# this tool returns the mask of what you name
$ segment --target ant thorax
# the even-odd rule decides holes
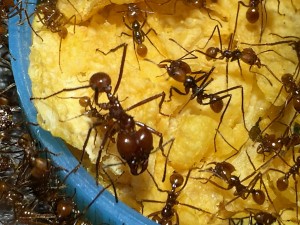
[[[226,5],[219,1],[192,1],[196,4],[202,3],[202,9],[192,7],[181,0],[150,0],[120,5],[111,0],[106,7],[100,3],[98,13],[88,9],[87,3],[77,2],[67,8],[68,1],[58,1],[59,10],[69,19],[76,14],[76,24],[67,24],[68,35],[60,43],[60,37],[37,21],[33,22],[33,28],[42,39],[34,34],[31,50],[29,71],[32,83],[32,100],[38,111],[38,121],[40,125],[76,148],[85,151],[85,157],[91,161],[90,166],[102,181],[103,169],[113,178],[121,176],[115,184],[121,200],[133,203],[132,207],[141,211],[138,200],[151,199],[152,203],[145,204],[144,215],[158,215],[165,205],[175,211],[164,209],[172,215],[173,225],[176,218],[176,210],[181,225],[203,221],[213,224],[225,224],[229,218],[220,215],[235,215],[241,211],[254,222],[256,213],[270,211],[270,216],[281,215],[279,211],[293,207],[293,218],[296,222],[296,192],[293,183],[299,175],[293,171],[298,170],[298,134],[293,127],[299,122],[299,65],[296,38],[283,38],[294,41],[283,44],[257,46],[261,37],[261,42],[272,43],[282,41],[283,32],[294,32],[286,35],[300,36],[300,31],[294,23],[300,20],[300,12],[290,13],[293,8],[290,1],[280,1],[280,10],[285,16],[278,14],[277,4],[272,4],[267,0],[262,1],[262,6],[266,6],[268,20],[262,33],[258,22],[249,24],[246,13],[250,5],[249,1],[243,0],[244,4],[231,0]],[[185,179],[190,168],[200,168],[192,170],[186,186],[173,191],[169,179],[173,171],[177,171]],[[292,198],[290,205],[283,203],[287,195]],[[168,140],[173,138],[174,142],[168,153]],[[168,194],[175,199],[172,203],[165,201]],[[238,3],[240,8],[236,23]],[[299,8],[299,4],[294,0],[293,4]],[[173,193],[161,192],[159,188]],[[184,203],[194,207],[185,208]],[[157,183],[153,184],[151,174]],[[159,200],[162,204],[153,204]],[[276,185],[278,179],[280,190]],[[286,173],[290,176],[282,178]]]

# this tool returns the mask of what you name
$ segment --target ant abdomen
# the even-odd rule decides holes
[[[219,96],[215,95],[213,95],[210,99],[210,108],[216,113],[220,113],[222,110],[224,106],[224,102],[223,101]]]
[[[246,13],[246,18],[248,22],[254,24],[252,23],[256,23],[259,19],[260,15],[259,10],[257,6],[253,7],[249,7]],[[258,6],[258,3],[257,4]]]
[[[211,47],[209,47],[206,51],[206,56],[205,56],[208,61],[216,58],[218,53],[220,52],[219,48]]]
[[[263,191],[259,190],[253,190],[252,197],[255,202],[260,205],[262,205],[265,201],[265,195]]]
[[[284,191],[288,188],[289,184],[289,180],[290,179],[286,178],[286,176],[282,176],[284,177],[279,178],[276,183],[276,185],[279,191]]]

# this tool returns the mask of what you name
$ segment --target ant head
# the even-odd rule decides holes
[[[191,73],[191,69],[189,65],[185,62],[180,60],[172,60],[169,66],[167,67],[166,68],[169,76],[176,80],[176,81],[183,82],[185,81],[186,77],[186,75]]]
[[[131,24],[135,21],[144,21],[145,19],[143,14],[141,10],[136,4],[130,3],[129,2],[128,7],[126,12],[126,16],[127,18],[129,23]]]
[[[183,184],[184,180],[183,176],[180,174],[174,171],[172,175],[170,177],[170,182],[172,186],[172,187],[177,188],[181,186]]]
[[[234,166],[231,164],[227,162],[223,161],[224,162],[218,163],[216,164],[215,169],[216,172],[219,176],[220,174],[222,178],[227,178],[228,181],[232,175],[231,174],[236,170]]]
[[[89,82],[91,87],[94,91],[99,93],[103,92],[107,93],[111,92],[112,87],[111,86],[111,79],[109,75],[103,72],[99,72],[92,75]]]

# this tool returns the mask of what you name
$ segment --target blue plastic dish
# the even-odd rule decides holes
[[[37,123],[36,117],[37,113],[33,104],[30,100],[31,94],[31,82],[28,75],[29,59],[32,31],[26,22],[24,25],[18,25],[19,19],[17,15],[9,20],[9,41],[10,51],[15,60],[11,62],[16,85],[21,107],[22,107],[27,120],[33,123]],[[97,224],[106,223],[104,224],[128,225],[157,224],[143,216],[136,211],[121,202],[117,203],[116,204],[114,196],[107,191],[105,191],[94,203],[87,212],[87,217],[93,224]],[[71,171],[78,163],[77,159],[75,158],[61,139],[53,137],[50,133],[37,126],[31,126],[31,130],[35,138],[40,142],[42,146],[59,156],[50,156],[55,165],[59,165],[69,171]],[[80,168],[76,173],[72,173],[66,181],[69,193],[74,193],[75,188],[76,190],[75,200],[80,208],[83,208],[90,203],[103,187],[99,185],[98,187],[95,180],[84,168]],[[26,5],[29,16],[34,10],[35,4]],[[60,177],[64,177],[69,173],[66,171],[61,171]],[[31,1],[35,3],[37,1]]]

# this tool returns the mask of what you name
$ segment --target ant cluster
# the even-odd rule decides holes
[[[0,3],[1,26],[0,29],[0,53],[1,57],[0,66],[0,224],[37,224],[41,225],[46,224],[91,224],[89,220],[85,218],[87,211],[94,202],[103,192],[106,188],[102,189],[89,204],[78,207],[77,203],[75,202],[76,188],[73,188],[72,193],[67,194],[67,189],[59,174],[64,168],[55,165],[50,158],[51,152],[41,146],[31,135],[29,127],[38,125],[26,122],[19,104],[11,67],[11,61],[16,60],[10,52],[8,42],[8,20],[14,17],[19,17],[20,24],[25,17],[22,1],[16,1],[5,0]]]
[[[90,16],[76,9],[86,7],[84,3],[67,2],[81,17],[77,25],[77,15],[65,16],[57,1],[44,1],[38,4],[32,16],[25,13],[33,32],[33,42],[29,72],[33,85],[33,95],[31,99],[39,111],[38,120],[40,125],[82,151],[78,166],[70,173],[76,173],[87,152],[91,161],[90,167],[95,171],[96,182],[108,183],[114,186],[116,198],[130,202],[132,207],[140,211],[149,218],[159,224],[191,224],[196,222],[216,224],[284,224],[288,222],[299,224],[298,181],[300,158],[298,147],[300,143],[299,132],[300,91],[299,82],[299,43],[300,35],[295,22],[300,16],[297,1],[284,1],[260,0],[238,1],[148,0],[120,5],[111,0],[102,10]],[[34,16],[35,20],[31,26],[29,19]],[[16,16],[20,12],[13,7]],[[29,158],[28,165],[33,165]]]

